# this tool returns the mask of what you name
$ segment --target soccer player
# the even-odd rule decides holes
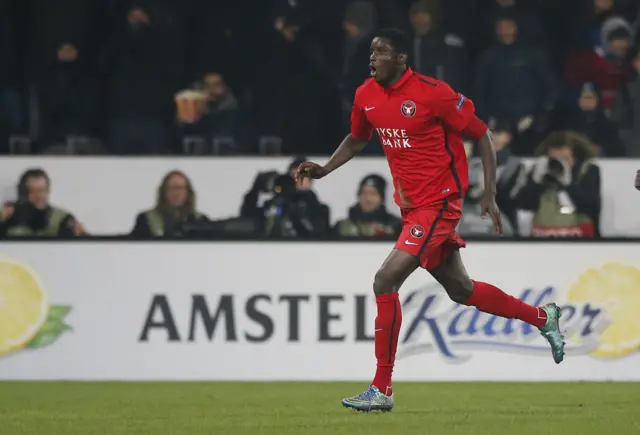
[[[472,280],[466,272],[459,251],[466,244],[455,230],[461,216],[462,200],[468,187],[468,168],[462,135],[477,139],[484,169],[485,189],[482,210],[492,218],[496,232],[501,235],[501,218],[495,201],[496,185],[496,156],[489,129],[476,115],[472,101],[451,89],[446,83],[416,73],[406,66],[410,44],[408,37],[399,30],[386,29],[378,32],[371,43],[370,58],[370,77],[356,91],[351,114],[351,131],[324,166],[305,161],[297,168],[296,177],[322,178],[339,168],[362,150],[375,129],[380,139],[389,164],[395,189],[395,200],[401,210],[404,226],[395,247],[375,275],[373,286],[377,307],[375,323],[375,352],[377,368],[372,384],[361,394],[341,400],[344,406],[366,412],[374,410],[389,411],[393,408],[392,375],[402,317],[398,291],[407,277],[419,266],[429,271],[454,301],[497,316],[519,319],[537,327],[550,344],[554,361],[559,364],[564,358],[564,341],[559,329],[560,308],[553,302],[542,307],[531,306],[490,284]]]

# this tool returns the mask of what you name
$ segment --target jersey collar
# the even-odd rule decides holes
[[[400,88],[406,83],[413,77],[414,73],[410,67],[407,67],[406,71],[404,73],[401,77],[395,84],[388,88],[390,90],[395,90]]]

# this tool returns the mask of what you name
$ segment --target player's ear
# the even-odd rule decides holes
[[[398,63],[401,64],[406,64],[408,56],[407,53],[400,53],[398,56]]]

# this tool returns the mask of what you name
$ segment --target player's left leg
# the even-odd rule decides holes
[[[521,320],[539,328],[542,334],[551,345],[553,358],[556,363],[560,363],[564,356],[564,338],[560,333],[558,321],[562,312],[554,302],[541,307],[537,307],[527,304],[521,300],[509,295],[493,285],[478,281],[473,281],[468,275],[461,258],[458,247],[451,247],[444,246],[437,266],[429,271],[432,275],[444,288],[452,300],[458,303],[470,306],[475,306],[478,310],[506,318],[513,318]]]
[[[372,382],[363,393],[342,399],[343,406],[362,412],[377,411],[390,411],[394,405],[394,400],[392,390],[392,375],[400,330],[402,322],[402,311],[398,291],[401,286],[408,277],[418,266],[418,258],[412,253],[395,248],[389,255],[376,274],[374,279],[373,288],[376,299],[377,311],[374,336],[375,355],[377,363],[375,376]]]

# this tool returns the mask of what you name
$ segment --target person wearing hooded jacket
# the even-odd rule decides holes
[[[358,193],[358,203],[350,208],[348,218],[340,221],[336,225],[335,229],[337,234],[342,237],[374,237],[395,236],[399,235],[401,229],[402,223],[401,219],[389,213],[384,204],[387,183],[381,176],[374,174],[370,174],[363,178],[359,184]]]
[[[613,17],[606,20],[601,27],[601,43],[590,50],[578,52],[570,56],[566,66],[565,77],[567,83],[571,85],[580,85],[586,82],[593,82],[601,89],[602,97],[602,107],[606,110],[612,107],[619,91],[634,75],[633,69],[628,59],[634,36],[634,31],[630,24],[622,17]]]

